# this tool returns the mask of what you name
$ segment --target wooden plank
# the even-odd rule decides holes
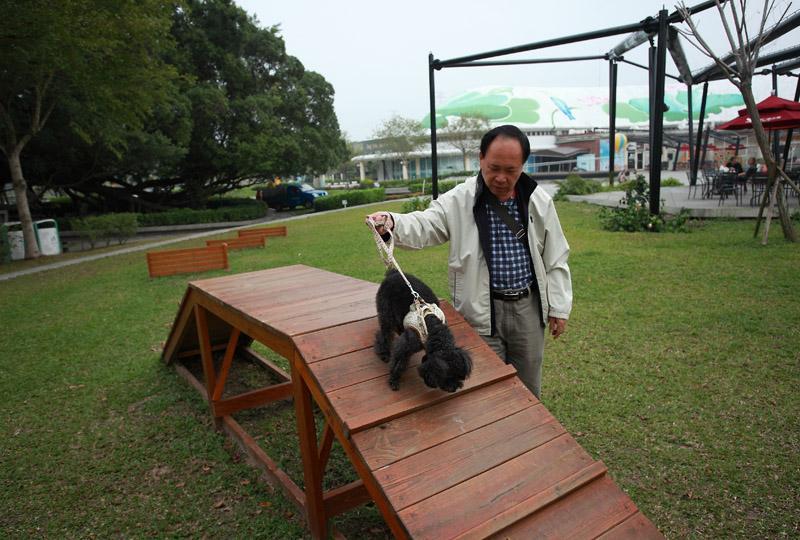
[[[266,477],[270,484],[281,489],[290,501],[296,506],[303,516],[305,516],[305,494],[285,472],[279,467],[247,432],[230,416],[221,418],[221,425],[226,434],[234,440],[247,456],[249,462],[264,472]]]
[[[480,524],[476,527],[457,537],[461,540],[480,540],[507,528],[512,525],[516,529],[524,529],[528,523],[534,530],[527,529],[532,533],[538,529],[537,524],[539,517],[535,515],[537,511],[558,500],[568,496],[577,490],[596,480],[606,474],[607,469],[602,462],[594,462],[583,469],[540,492]]]
[[[400,389],[392,392],[388,386],[388,373],[384,376],[346,387],[328,394],[329,399],[351,434],[445,400],[464,392],[516,375],[516,371],[512,366],[504,364],[486,344],[483,343],[470,351],[473,362],[473,370],[471,376],[466,380],[462,389],[455,393],[450,393],[437,389],[428,388],[419,376],[407,373],[402,379]]]
[[[306,514],[308,526],[313,538],[319,540],[327,538],[327,519],[325,512],[322,495],[322,478],[323,472],[320,467],[316,438],[315,420],[312,406],[311,395],[299,369],[302,359],[296,353],[292,360],[292,380],[297,427],[303,463],[303,469],[306,500]]]
[[[374,470],[427,449],[496,421],[527,407],[543,407],[516,376],[465,394],[456,400],[448,400],[353,435],[353,441],[369,467]]]
[[[211,347],[209,339],[206,311],[200,306],[196,304],[194,307],[196,326],[200,346],[202,363],[206,389],[206,398],[210,405],[215,386],[215,375]]]
[[[226,347],[226,350],[220,370],[218,381],[213,394],[212,400],[216,402],[221,399],[222,394],[233,359],[239,337],[241,333],[239,329],[233,328],[231,332],[229,341]]]
[[[325,392],[332,392],[341,388],[379,377],[385,377],[389,371],[389,364],[381,360],[370,346],[354,352],[309,364],[310,368],[316,379]],[[450,329],[458,345],[468,351],[476,348],[485,343],[465,322]],[[410,376],[414,376],[416,368],[420,363],[425,352],[420,351],[411,356],[407,370]],[[337,348],[338,341],[332,341],[332,348]],[[346,328],[353,325],[347,325],[339,328]]]
[[[597,540],[654,540],[663,539],[664,537],[652,523],[649,519],[640,512],[637,512],[621,523],[599,536]]]
[[[238,237],[223,239],[205,240],[208,247],[226,245],[228,250],[234,250],[259,247],[264,247],[267,238],[263,236],[252,235],[250,236]]]
[[[539,512],[524,519],[490,537],[500,539],[559,538],[582,539],[592,539],[618,524],[637,512],[637,508],[626,494],[619,489],[608,476],[604,475],[582,488],[546,507]]]
[[[377,480],[383,487],[390,501],[398,511],[465,481],[552,440],[564,434],[565,430],[542,406],[522,410],[500,420],[374,471]]]
[[[193,248],[147,252],[146,257],[150,277],[159,277],[177,274],[216,269],[228,269],[227,250],[223,245],[214,247]]]
[[[591,464],[593,460],[569,435],[563,435],[553,440],[466,481],[403,510],[398,513],[413,538],[449,538],[462,534],[564,479]]]
[[[319,454],[318,459],[320,463],[320,467],[323,472],[326,468],[331,451],[334,438],[334,434],[330,425],[326,420],[323,430],[322,440],[319,446]]]
[[[372,347],[378,327],[377,317],[372,317],[345,325],[304,334],[295,337],[294,342],[307,364],[311,364],[329,358]]]
[[[366,290],[351,295],[349,300],[338,304],[330,309],[324,309],[325,304],[319,305],[317,311],[310,311],[290,317],[278,319],[272,323],[290,336],[301,334],[320,329],[338,326],[373,317],[375,315],[374,298],[370,291]]]
[[[253,235],[262,236],[272,237],[279,236],[287,236],[287,226],[274,226],[264,228],[248,229],[238,230],[238,234],[240,237]]]
[[[351,509],[371,501],[371,497],[366,489],[362,480],[357,480],[344,486],[325,492],[323,497],[327,519],[334,517]]]
[[[288,381],[292,379],[289,374],[279,366],[267,358],[247,346],[239,349],[239,354],[249,360],[259,364],[284,381]]]
[[[213,410],[216,417],[226,416],[231,415],[241,410],[255,408],[276,401],[292,397],[292,390],[291,381],[287,381],[234,396],[226,399],[213,402]]]
[[[187,288],[182,299],[162,352],[162,361],[168,364],[172,363],[175,358],[182,343],[182,338],[187,331],[190,324],[194,324],[194,298],[195,294],[191,288]],[[198,349],[200,344],[197,344]]]
[[[240,330],[247,335],[252,337],[286,358],[290,358],[294,348],[290,338],[284,334],[276,331],[260,321],[254,320],[247,314],[220,303],[201,291],[196,296],[196,304],[202,306],[215,315]]]

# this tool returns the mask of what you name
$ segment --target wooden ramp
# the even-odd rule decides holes
[[[593,460],[535,397],[519,382],[512,367],[503,363],[447,302],[442,305],[458,345],[470,351],[475,366],[463,389],[453,394],[427,388],[414,369],[421,355],[415,355],[397,393],[388,389],[388,368],[371,350],[377,326],[374,297],[379,285],[299,265],[190,282],[162,356],[166,362],[197,357],[203,366],[203,382],[182,367],[177,368],[205,396],[218,423],[285,492],[302,511],[314,538],[326,538],[328,518],[373,499],[396,538],[662,538],[653,525],[611,480],[603,463]],[[282,471],[231,416],[235,412],[293,396],[304,470],[304,492]],[[255,358],[277,373],[282,382],[222,400],[222,389],[233,359],[243,355]],[[323,493],[322,478],[333,440],[339,441],[361,480]],[[290,360],[292,374],[286,374],[248,349],[254,339]],[[327,422],[318,441],[311,400],[319,406]],[[214,350],[224,358],[214,360]]]

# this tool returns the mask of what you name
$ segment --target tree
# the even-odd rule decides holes
[[[747,12],[747,0],[731,0],[727,2],[716,0],[716,7],[730,47],[732,60],[727,62],[718,56],[700,33],[698,27],[684,3],[678,4],[677,8],[690,30],[681,32],[692,44],[711,59],[725,76],[741,93],[753,126],[754,135],[768,169],[768,180],[761,205],[754,235],[757,235],[765,206],[768,204],[767,217],[764,233],[763,244],[767,242],[773,204],[777,202],[779,216],[785,238],[793,242],[798,241],[783,195],[782,182],[788,182],[797,192],[798,188],[778,165],[777,160],[771,153],[766,132],[761,121],[752,89],[752,79],[762,46],[770,40],[770,34],[785,16],[789,6],[782,12],[776,11],[775,0],[765,0],[758,19],[757,14]],[[759,20],[758,28],[755,34],[752,33],[747,20]],[[774,19],[774,25],[767,31],[767,23]]]
[[[178,206],[202,207],[211,195],[219,194],[263,178],[324,172],[341,161],[346,151],[333,106],[333,88],[321,75],[305,69],[299,60],[287,54],[278,27],[260,28],[255,20],[229,0],[185,0],[169,13],[170,37],[175,46],[161,52],[162,60],[178,74],[171,93],[166,93],[154,105],[149,116],[139,124],[124,123],[114,146],[108,145],[104,133],[87,141],[69,128],[71,116],[81,116],[82,101],[71,109],[58,102],[52,112],[50,128],[32,141],[24,159],[26,170],[33,171],[34,197],[45,189],[58,189],[91,211],[155,210]]]
[[[442,139],[447,141],[462,153],[465,170],[469,170],[469,165],[468,156],[475,153],[479,148],[481,136],[490,128],[490,123],[489,119],[483,116],[475,115],[477,116],[460,116],[456,120],[448,122],[447,127],[442,130]]]
[[[170,15],[174,4],[167,0],[143,0],[135,2],[111,2],[100,0],[64,0],[56,3],[37,0],[22,3],[2,0],[0,6],[4,19],[0,32],[0,148],[7,159],[25,244],[25,258],[39,257],[28,199],[28,185],[23,170],[21,156],[27,144],[46,128],[56,106],[61,108],[64,122],[85,141],[92,141],[101,133],[105,147],[120,151],[127,130],[142,126],[145,117],[170,89],[174,72],[160,58],[162,51],[169,46]]]
[[[395,115],[384,121],[374,133],[374,137],[381,140],[380,145],[385,152],[396,155],[401,161],[403,168],[403,179],[408,179],[408,162],[410,155],[424,144],[425,136],[425,129],[419,121]]]

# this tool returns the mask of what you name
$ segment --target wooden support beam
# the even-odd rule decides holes
[[[333,430],[328,422],[326,422],[323,431],[322,441],[320,445],[319,456],[320,467],[323,472],[325,471],[332,447],[334,436]]]
[[[196,325],[201,354],[202,363],[204,374],[206,390],[206,398],[209,403],[212,403],[210,398],[213,394],[215,385],[215,373],[213,365],[213,359],[208,331],[207,314],[206,310],[197,303],[194,307]]]
[[[238,395],[224,400],[217,401],[213,403],[214,415],[218,417],[231,415],[241,410],[250,409],[283,399],[292,397],[292,382],[284,382]]]
[[[365,487],[362,480],[358,480],[344,486],[325,492],[324,497],[324,501],[327,519],[334,517],[351,509],[371,501],[372,499]]]
[[[301,374],[303,361],[299,354],[295,352],[292,359],[292,382],[294,390],[294,400],[298,433],[303,461],[306,501],[306,514],[308,526],[313,538],[321,540],[327,538],[327,522],[322,494],[322,472],[318,458],[315,422],[310,392]]]
[[[229,339],[217,382],[214,391],[212,401],[216,402],[220,400],[224,387],[233,359],[239,337],[241,333],[239,329],[233,328]]]

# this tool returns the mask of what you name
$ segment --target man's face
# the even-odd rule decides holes
[[[480,155],[480,169],[489,190],[501,201],[507,200],[513,196],[515,186],[522,172],[523,166],[522,149],[518,140],[499,136],[489,145],[485,155]]]

